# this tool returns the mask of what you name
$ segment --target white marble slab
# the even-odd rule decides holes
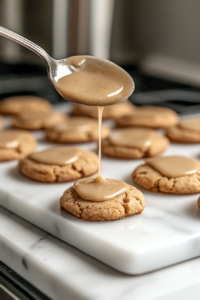
[[[130,300],[134,299],[147,300],[199,300],[200,288],[200,258],[198,258],[157,271],[138,276],[131,276],[120,273],[116,271],[69,245],[59,240],[51,235],[5,210],[0,207],[0,259],[7,265],[45,294],[53,300]]]
[[[89,223],[78,219],[73,216],[60,212],[59,207],[59,199],[65,190],[73,183],[51,184],[36,183],[27,179],[18,173],[16,166],[17,162],[0,163],[0,205],[68,243],[114,268],[122,272],[130,274],[141,274],[180,262],[200,255],[200,214],[196,204],[197,199],[197,195],[182,196],[162,195],[144,191],[146,202],[146,207],[143,214],[112,222],[103,222]],[[132,184],[130,176],[134,168],[142,162],[142,160],[119,160],[103,157],[102,162],[102,168],[103,176],[113,178],[120,179]],[[172,144],[164,155],[180,154],[195,158],[199,158],[199,145],[180,145]],[[50,144],[43,142],[41,133],[37,133],[40,143],[39,149],[48,147]],[[79,146],[85,149],[91,149],[95,150],[96,145],[93,143]]]

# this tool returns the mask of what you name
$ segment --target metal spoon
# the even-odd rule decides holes
[[[76,68],[66,63],[67,59],[57,60],[56,60],[49,56],[45,50],[36,44],[16,33],[5,28],[1,26],[0,27],[0,35],[18,43],[19,44],[27,48],[32,51],[40,57],[46,64],[47,68],[47,72],[50,80],[54,86],[57,81],[62,77],[70,74],[77,71]]]

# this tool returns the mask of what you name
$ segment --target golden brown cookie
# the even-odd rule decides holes
[[[142,107],[137,107],[131,114],[127,115],[121,117],[116,120],[116,125],[119,127],[136,127],[134,126],[153,128],[167,128],[176,125],[178,122],[178,116],[175,111],[172,110],[168,108],[152,106],[140,106]]]
[[[32,152],[36,147],[36,142],[34,138],[29,132],[17,130],[10,130],[6,131],[0,132],[0,161],[8,161],[18,159],[20,159],[26,156]]]
[[[180,143],[199,143],[200,141],[200,119],[187,119],[189,120],[184,120],[179,123],[178,125],[171,127],[170,128],[166,130],[166,134],[169,139],[173,142]]]
[[[46,139],[52,142],[59,143],[77,143],[88,142],[97,141],[99,136],[98,127],[98,122],[95,120],[89,118],[75,117],[69,119],[62,123],[58,124],[51,128],[46,130]],[[102,133],[101,135],[102,139],[106,138],[110,133],[110,129],[103,125],[102,126]]]
[[[59,113],[55,111],[48,111],[44,112],[32,112],[20,114],[19,115],[14,117],[12,121],[12,127],[21,129],[32,130],[37,130],[49,128],[63,121],[67,118],[64,114]]]
[[[17,96],[6,98],[0,101],[0,113],[4,115],[16,115],[29,112],[38,111],[36,112],[43,111],[48,111],[52,109],[52,107],[50,103],[46,100],[42,98],[26,95],[28,96]]]
[[[194,162],[199,166],[196,172],[189,172],[183,175],[179,174],[181,176],[175,176],[173,177],[164,175],[159,171],[147,163],[148,160],[154,160],[152,158],[147,160],[145,164],[141,165],[135,169],[132,175],[132,178],[134,182],[145,189],[155,192],[174,194],[192,194],[200,192],[200,163],[199,161],[188,159],[190,158],[183,157],[186,161],[186,165],[191,160],[193,164]],[[167,159],[171,157],[159,157],[159,159],[166,160],[168,171],[172,168],[172,164],[169,163]],[[173,169],[177,173],[180,166],[180,164],[173,161]],[[183,165],[183,162],[180,163]]]
[[[123,103],[114,105],[106,106],[104,109],[102,118],[105,119],[115,119],[127,114],[132,113],[130,112],[134,111],[134,105],[129,102],[125,102],[127,103]],[[79,104],[74,104],[72,111],[72,115],[77,116],[84,116],[93,118],[98,119],[98,114],[97,107],[92,106],[88,106]]]
[[[67,212],[72,214],[83,220],[88,221],[108,221],[122,219],[128,216],[139,214],[144,210],[145,204],[144,195],[137,189],[129,184],[129,189],[126,193],[121,194],[113,199],[108,201],[96,202],[90,201],[86,201],[79,197],[79,196],[73,187],[68,188],[64,193],[60,200],[60,205],[61,211]]]
[[[152,157],[157,155],[165,151],[169,144],[169,142],[167,138],[159,134],[155,131],[150,129],[142,128],[124,128],[120,129],[113,130],[108,138],[102,141],[102,152],[106,155],[116,158],[131,159],[136,159],[144,157]]]
[[[87,176],[91,175],[97,172],[99,163],[98,161],[98,157],[94,152],[86,151],[76,147],[67,147],[53,147],[43,151],[33,153],[24,159],[19,162],[19,169],[21,173],[30,179],[37,181],[50,183],[71,181]]]

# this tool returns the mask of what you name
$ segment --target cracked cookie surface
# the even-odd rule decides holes
[[[174,194],[190,194],[199,193],[200,191],[200,171],[194,174],[190,175],[186,175],[174,178],[169,178],[162,175],[150,166],[146,164],[142,165],[141,165],[137,168],[136,168],[132,174],[132,178],[134,182],[145,189],[155,192]]]
[[[108,221],[122,219],[128,216],[139,214],[144,210],[145,204],[144,195],[137,189],[129,184],[129,190],[126,192],[118,196],[111,200],[107,201],[98,202],[88,201],[81,199],[73,187],[68,188],[64,193],[60,200],[60,205],[61,211],[73,214],[79,218],[88,221]]]
[[[66,165],[50,165],[42,163],[37,162],[32,160],[28,157],[20,161],[18,167],[20,172],[24,175],[30,179],[41,182],[53,183],[56,182],[63,182],[76,180],[83,177],[91,175],[97,172],[99,163],[98,162],[98,156],[94,153],[89,151],[81,150],[81,152],[77,160],[73,162]]]

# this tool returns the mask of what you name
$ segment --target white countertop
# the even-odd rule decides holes
[[[147,274],[138,276],[132,276],[126,275],[114,270],[67,244],[0,207],[0,257],[3,262],[52,299],[57,300],[85,299],[90,300],[127,300],[131,299],[150,300],[160,299],[165,300],[186,300],[190,299],[195,300],[199,299],[200,287],[200,258],[198,258]]]

